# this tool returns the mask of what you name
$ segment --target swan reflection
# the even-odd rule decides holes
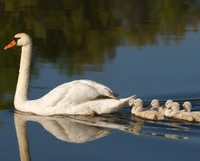
[[[85,121],[81,121],[82,123],[80,123],[72,118],[68,117],[54,116],[56,117],[44,117],[33,115],[27,115],[20,113],[15,113],[14,116],[15,125],[17,133],[17,136],[19,130],[24,132],[20,132],[20,134],[27,133],[26,131],[27,129],[26,125],[27,121],[32,121],[37,122],[43,126],[45,130],[49,132],[58,139],[69,142],[76,143],[82,143],[87,142],[101,138],[110,134],[111,132],[110,130],[99,127],[91,126],[83,123]]]
[[[155,136],[160,136],[173,139],[175,138],[180,139],[186,139],[174,134],[170,135],[166,134],[160,134],[159,130],[161,126],[159,125],[166,125],[166,122],[158,122],[157,126],[152,122],[148,121],[148,122],[140,118],[134,118],[128,119],[120,118],[119,116],[115,117],[114,115],[102,116],[90,117],[92,116],[80,116],[82,115],[74,116],[47,116],[47,117],[21,113],[15,111],[14,116],[14,120],[16,131],[19,146],[21,161],[30,161],[29,145],[28,140],[27,126],[27,122],[30,121],[36,122],[42,125],[44,129],[60,140],[72,143],[78,143],[78,144],[96,140],[104,137],[109,135],[114,129],[126,132],[137,135],[142,135],[140,134]],[[173,124],[167,123],[168,127],[164,129],[168,129],[170,124],[171,127],[177,128],[178,125],[173,126]],[[187,131],[189,129],[183,129]],[[145,129],[143,132],[143,127]]]
[[[42,125],[45,129],[58,139],[69,142],[74,143],[81,143],[88,142],[94,140],[99,139],[108,135],[112,132],[111,131],[107,129],[99,127],[92,126],[85,124],[77,122],[72,118],[68,117],[43,117],[34,115],[18,113],[16,113],[18,112],[14,113],[14,120],[16,131],[18,142],[20,153],[20,155],[21,161],[31,161],[30,157],[29,146],[27,128],[27,121],[32,121],[37,122]]]

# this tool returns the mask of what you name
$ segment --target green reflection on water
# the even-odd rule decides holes
[[[134,45],[140,48],[146,45],[155,45],[159,44],[158,36],[162,37],[164,43],[167,45],[172,41],[178,42],[182,40],[189,27],[195,33],[198,29],[198,12],[196,4],[193,0],[187,2],[182,0],[139,0],[108,0],[66,0],[23,0],[19,1],[11,0],[0,0],[0,24],[1,28],[0,32],[1,44],[1,49],[5,46],[15,33],[20,32],[27,32],[32,36],[34,43],[34,50],[37,54],[37,57],[40,61],[52,63],[54,67],[65,70],[67,76],[80,75],[84,73],[84,65],[92,65],[88,70],[97,72],[102,70],[101,65],[113,60],[116,54],[115,48],[120,45]],[[19,47],[7,52],[9,54],[1,54],[5,51],[0,51],[0,82],[1,86],[0,91],[0,100],[3,102],[8,99],[10,106],[14,92],[18,73],[19,59]],[[39,69],[33,68],[32,71],[36,77]]]

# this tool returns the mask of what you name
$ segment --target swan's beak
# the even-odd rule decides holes
[[[12,40],[8,45],[4,47],[4,50],[6,50],[13,47],[17,45],[16,41],[14,40]]]

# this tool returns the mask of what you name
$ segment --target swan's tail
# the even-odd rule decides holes
[[[134,95],[127,98],[124,98],[120,99],[120,101],[123,105],[124,106],[130,106],[135,98],[136,98],[136,95]]]

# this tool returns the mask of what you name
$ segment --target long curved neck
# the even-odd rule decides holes
[[[31,62],[32,50],[32,44],[29,44],[25,46],[22,46],[21,57],[19,73],[17,85],[14,101],[15,106],[16,108],[20,106],[21,104],[27,100],[27,94],[29,82],[30,66]]]

